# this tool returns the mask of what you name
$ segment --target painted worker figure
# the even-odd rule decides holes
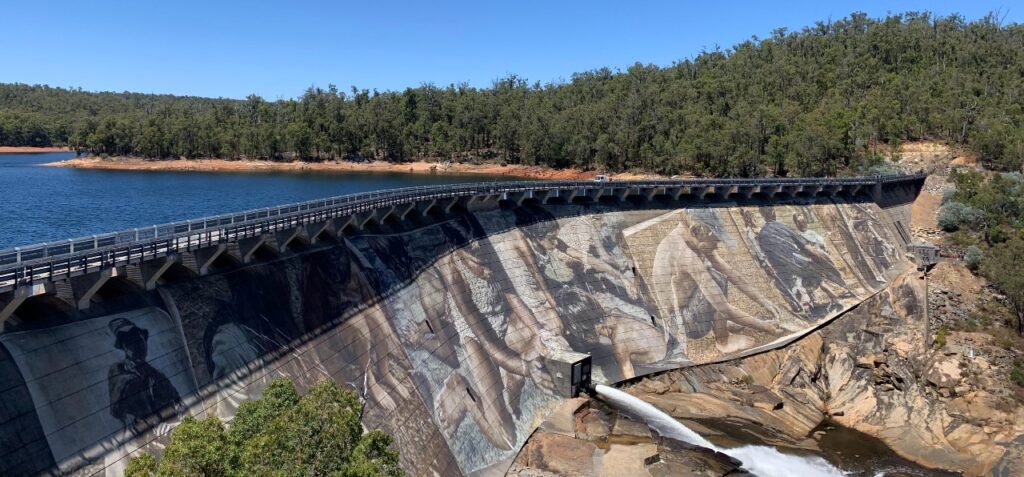
[[[483,227],[470,216],[463,219],[450,221],[441,225],[442,232],[457,248],[437,262],[436,266],[447,290],[466,290],[470,293],[451,293],[449,311],[455,311],[461,316],[465,326],[487,351],[493,362],[507,373],[505,387],[514,412],[519,415],[521,394],[527,377],[541,389],[554,390],[545,362],[545,343],[560,339],[558,323],[541,322],[514,288],[504,289],[501,284],[513,283],[505,269],[487,261],[487,257],[496,257],[497,253],[489,240],[476,240],[485,235]]]
[[[263,364],[262,358],[273,350],[272,343],[254,330],[243,324],[233,321],[218,323],[211,323],[204,336],[207,366],[211,379],[217,383],[217,394],[216,414],[222,421],[226,422],[233,418],[237,409],[243,402],[259,396],[263,389],[270,384],[271,376],[267,374],[261,375],[254,373],[248,374],[244,377],[236,375],[237,371],[257,368]],[[218,306],[222,316],[232,316],[228,305],[222,303]]]
[[[786,294],[795,298],[806,318],[811,318],[819,304],[815,301],[814,292],[821,289],[829,301],[824,304],[829,310],[838,305],[838,298],[850,295],[840,273],[825,250],[819,247],[803,234],[778,221],[773,207],[766,206],[758,208],[765,222],[757,236],[759,247],[764,254],[768,264],[773,268],[777,287]]]
[[[841,247],[837,259],[846,264],[847,268],[853,272],[860,287],[871,289],[884,285],[880,275],[873,269],[874,263],[869,263],[860,243],[855,236],[842,212],[842,208],[835,204],[829,203],[824,206],[816,208],[817,214],[831,242]]]
[[[849,213],[852,231],[856,234],[858,241],[866,253],[868,260],[877,267],[879,276],[891,267],[892,262],[898,259],[898,253],[892,245],[890,241],[885,239],[880,231],[881,225],[880,220],[864,206],[855,203],[850,209]]]
[[[807,221],[803,214],[799,213],[796,213],[792,216],[795,227],[808,242],[822,252],[827,254],[827,249],[825,244],[825,240],[823,236],[808,227]]]
[[[568,216],[560,220],[544,209],[531,206],[514,208],[517,226],[514,230],[522,238],[514,241],[518,248],[524,249],[524,261],[536,262],[532,273],[519,275],[533,276],[548,292],[550,302],[555,304],[563,326],[569,330],[565,337],[571,349],[587,350],[597,356],[614,355],[621,375],[603,366],[599,373],[612,373],[604,376],[613,381],[635,377],[635,364],[645,365],[664,359],[669,339],[664,328],[655,326],[653,315],[639,302],[640,282],[623,251],[613,245],[619,239],[604,220],[597,221],[592,215]],[[503,257],[503,263],[514,263]]]
[[[681,212],[678,225],[658,245],[655,255],[652,283],[660,308],[669,321],[673,331],[682,330],[688,339],[700,339],[712,331],[718,351],[725,354],[744,350],[756,344],[750,337],[733,333],[729,329],[730,324],[762,332],[774,338],[785,331],[776,323],[757,318],[734,306],[728,300],[728,288],[730,284],[766,310],[776,322],[780,319],[780,313],[774,304],[769,301],[736,269],[731,266],[728,259],[719,248],[720,240],[711,227]]]
[[[147,362],[149,330],[137,327],[132,321],[122,318],[116,318],[107,325],[115,338],[114,347],[124,352],[124,360],[111,366],[108,372],[108,383],[111,415],[122,422],[127,427],[133,427],[141,421],[162,411],[181,406],[181,399],[178,392],[166,376]]]

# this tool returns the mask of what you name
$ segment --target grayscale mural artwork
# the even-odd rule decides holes
[[[146,308],[41,330],[0,335],[0,341],[8,350],[26,379],[25,384],[34,403],[36,413],[54,459],[70,466],[83,466],[86,470],[113,466],[108,475],[124,468],[117,464],[122,454],[147,443],[135,438],[145,432],[164,434],[186,412],[181,396],[194,393],[196,389],[180,329],[167,313],[155,308]]]
[[[502,473],[548,410],[559,401],[551,357],[556,350],[590,353],[595,382],[612,383],[657,371],[726,359],[794,336],[846,310],[883,287],[906,264],[883,212],[875,204],[812,199],[782,204],[723,203],[690,208],[654,208],[596,204],[547,206],[483,207],[409,228],[380,227],[341,237],[334,244],[217,274],[173,282],[120,304],[104,304],[113,314],[87,315],[51,326],[0,333],[0,373],[11,378],[8,392],[25,436],[0,436],[52,461],[66,473],[120,475],[128,455],[140,448],[159,453],[166,433],[186,414],[230,420],[241,401],[256,398],[275,377],[288,376],[301,388],[327,378],[347,386],[367,402],[364,425],[394,434],[403,465],[412,476]]]

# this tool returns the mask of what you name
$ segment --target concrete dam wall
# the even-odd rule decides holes
[[[591,353],[595,382],[612,383],[653,372],[736,357],[791,339],[869,298],[907,265],[899,216],[871,201],[807,198],[778,202],[529,204],[478,202],[467,210],[419,221],[391,222],[281,255],[267,254],[256,262],[200,277],[176,271],[152,292],[133,288],[126,280],[110,280],[89,309],[78,311],[29,302],[0,334],[0,475],[36,474],[119,475],[133,451],[159,452],[166,443],[166,433],[186,414],[230,419],[240,402],[257,397],[274,378],[286,376],[302,388],[327,378],[346,386],[367,400],[364,425],[393,434],[409,475],[501,475],[545,414],[560,399],[550,357],[563,350]],[[898,212],[905,200],[885,204]]]

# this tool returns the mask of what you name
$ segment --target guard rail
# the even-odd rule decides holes
[[[110,267],[145,261],[167,255],[256,236],[381,208],[423,201],[520,192],[574,189],[606,189],[672,187],[851,185],[871,185],[920,180],[925,174],[838,178],[700,179],[622,181],[530,181],[496,182],[410,187],[353,194],[216,216],[139,228],[112,233],[0,250],[0,291],[48,279],[57,279]]]

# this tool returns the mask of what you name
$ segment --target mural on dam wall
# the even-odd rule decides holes
[[[118,461],[123,451],[144,445],[133,440],[141,429],[150,428],[167,430],[176,423],[186,410],[181,396],[196,392],[196,384],[190,371],[180,328],[166,313],[154,307],[104,317],[80,321],[48,329],[43,332],[8,333],[0,335],[0,341],[26,379],[25,384],[54,460],[76,466],[92,463],[112,464]]]
[[[127,456],[138,449],[159,453],[171,428],[186,414],[230,420],[241,401],[256,398],[273,379],[286,375],[301,388],[329,378],[355,391],[366,403],[364,424],[393,434],[404,466],[411,475],[502,474],[546,411],[557,402],[554,375],[547,361],[553,350],[572,350],[592,354],[594,380],[612,383],[655,371],[728,358],[806,330],[870,296],[906,263],[873,203],[819,201],[766,205],[730,204],[680,209],[629,208],[599,204],[483,208],[410,231],[367,233],[339,240],[335,245],[220,274],[172,283],[119,305],[105,303],[102,312],[38,329],[10,330],[0,336],[0,371],[6,383],[0,407],[0,444],[32,459],[0,459],[0,474],[39,472],[57,466],[53,473],[121,475]]]

